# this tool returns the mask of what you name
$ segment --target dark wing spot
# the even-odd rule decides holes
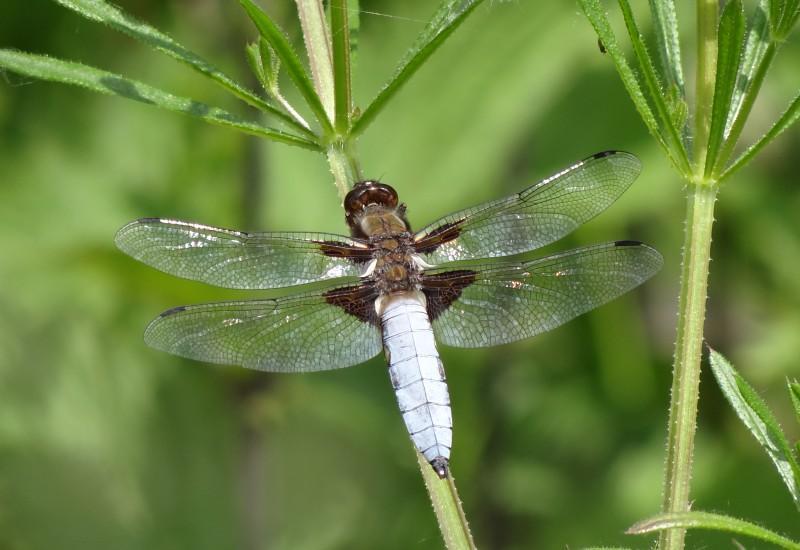
[[[461,230],[460,226],[466,220],[462,219],[455,222],[447,223],[437,228],[425,236],[414,244],[414,248],[417,253],[431,253],[442,245],[455,239],[459,236]]]
[[[607,150],[609,151],[604,151],[594,154],[590,157],[588,158],[593,159],[598,159],[618,154],[621,151],[613,150]]]
[[[162,219],[161,218],[153,217],[144,217],[146,218],[141,218],[136,221],[139,223],[145,224],[150,223],[158,223],[162,221]]]
[[[355,263],[365,263],[372,259],[374,253],[372,248],[364,248],[353,246],[347,243],[332,241],[315,241],[320,247],[320,251],[325,255],[329,257],[344,258],[349,259]]]
[[[451,304],[459,298],[463,290],[474,282],[477,276],[476,272],[469,270],[455,270],[439,274],[429,275],[423,275],[422,282],[422,289],[427,301],[427,308],[429,317],[432,321],[439,317]]]
[[[161,317],[161,318],[171,316],[171,315],[179,313],[186,310],[188,306],[177,306],[163,312],[158,316]]]
[[[626,247],[641,246],[643,243],[639,241],[631,240],[619,240],[614,242],[614,245],[618,247]]]
[[[364,284],[352,286],[336,288],[323,294],[327,303],[342,309],[348,314],[356,317],[363,322],[379,326],[380,324],[375,307],[375,301],[378,296],[378,293],[373,284]]]

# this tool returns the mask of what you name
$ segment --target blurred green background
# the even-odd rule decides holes
[[[153,351],[142,343],[141,333],[149,319],[172,305],[253,296],[168,277],[123,255],[112,246],[115,230],[137,217],[166,216],[243,229],[346,232],[340,202],[323,158],[115,98],[0,72],[0,549],[82,548],[219,549],[439,548],[440,538],[381,357],[352,369],[308,375],[280,376],[196,363]],[[640,156],[644,173],[619,203],[550,250],[622,238],[645,240],[665,256],[664,271],[637,291],[536,339],[485,350],[441,349],[449,379],[455,426],[452,468],[481,548],[571,548],[604,544],[648,548],[650,539],[625,536],[625,527],[659,510],[684,205],[682,185],[645,132],[588,23],[573,2],[490,2],[480,8],[401,93],[359,142],[365,172],[398,188],[415,228],[459,208],[511,193],[599,150],[624,148]],[[706,335],[768,400],[794,441],[800,436],[785,389],[785,377],[800,375],[800,197],[797,168],[800,134],[794,127],[724,188],[718,204]],[[707,370],[703,375],[693,492],[694,507],[746,517],[799,537],[797,513],[765,454],[732,414]],[[172,60],[44,0],[9,0],[0,6],[0,45],[83,61],[210,103],[237,109],[220,90]],[[124,9],[169,33],[229,73],[251,83],[242,49],[256,34],[236,2],[217,0],[117,0]],[[362,106],[374,95],[434,8],[430,1],[363,1],[362,27],[354,84],[356,100]],[[750,140],[774,118],[796,91],[800,50],[796,39],[782,51],[747,134]],[[274,0],[263,4],[300,41],[292,2]],[[731,537],[692,532],[688,547],[732,547]],[[694,9],[679,1],[680,14],[690,28]]]

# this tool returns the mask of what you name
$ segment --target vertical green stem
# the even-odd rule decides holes
[[[718,9],[718,0],[697,0],[697,64],[693,171],[695,175],[688,187],[687,211],[680,290],[677,336],[675,348],[669,419],[663,502],[663,513],[688,512],[697,406],[699,395],[700,366],[707,295],[707,281],[717,182],[703,179],[707,150],[716,76]],[[685,529],[677,528],[661,532],[659,543],[660,550],[680,550],[684,547]]]
[[[447,479],[440,479],[426,459],[418,452],[416,452],[419,466],[429,494],[447,550],[475,550],[476,547],[470,531],[452,475],[448,473]]]
[[[718,0],[697,0],[697,64],[695,120],[694,151],[694,163],[695,167],[704,167],[708,141],[716,76],[717,44]],[[702,168],[695,172],[702,175]]]
[[[363,179],[358,161],[356,157],[352,143],[339,141],[332,144],[327,149],[326,154],[330,169],[334,177],[334,181],[342,199],[350,189],[354,183]]]
[[[330,35],[322,0],[296,0],[298,11],[315,88],[330,121],[334,121],[335,116],[333,75],[331,45]]]
[[[717,187],[712,181],[699,184],[690,184],[688,191],[687,216],[682,265],[677,338],[675,350],[669,421],[668,449],[665,480],[663,511],[669,513],[688,511],[694,437],[696,429],[696,416],[699,393],[700,365],[707,294],[707,283]],[[662,532],[660,539],[660,550],[678,550],[683,548],[685,529],[673,529]]]

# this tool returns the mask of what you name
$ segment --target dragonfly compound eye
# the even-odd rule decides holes
[[[349,226],[353,227],[356,217],[363,212],[365,208],[371,205],[376,205],[391,209],[397,208],[398,202],[398,197],[396,191],[390,186],[377,181],[369,180],[357,183],[344,199],[344,206],[346,213],[346,220]]]

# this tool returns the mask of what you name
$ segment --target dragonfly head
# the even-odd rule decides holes
[[[374,180],[357,182],[344,199],[345,219],[353,235],[357,237],[368,237],[376,233],[380,227],[391,232],[400,232],[408,230],[408,224],[405,218],[405,205],[399,204],[397,192],[390,186]]]

